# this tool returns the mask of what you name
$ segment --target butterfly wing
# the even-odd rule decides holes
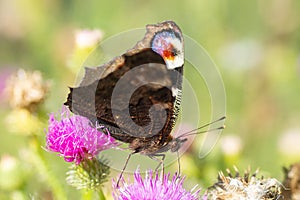
[[[175,122],[179,108],[182,83],[182,66],[171,68],[167,66],[166,61],[163,56],[153,50],[151,43],[155,34],[165,29],[169,23],[158,26],[161,28],[148,26],[148,30],[143,40],[139,41],[136,46],[121,56],[117,57],[110,62],[94,69],[86,69],[86,73],[79,87],[75,88],[71,88],[65,105],[69,107],[72,112],[89,118],[91,122],[101,124],[108,128],[111,135],[115,138],[124,142],[130,143],[134,138],[149,138],[159,135],[162,141],[170,134]]]

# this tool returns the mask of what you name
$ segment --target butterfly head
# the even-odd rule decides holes
[[[179,150],[182,146],[187,140],[187,138],[175,138],[169,143],[170,147],[170,151],[172,152],[176,152],[179,151]]]
[[[179,138],[181,137],[174,138],[170,135],[167,140],[164,146],[159,149],[160,150],[155,153],[158,153],[170,151],[173,152],[178,152],[179,150],[182,146],[187,140],[187,138]]]
[[[183,66],[184,62],[183,41],[181,33],[176,31],[172,29],[165,29],[161,31],[156,33],[152,40],[151,44],[151,48],[157,53],[162,56],[165,62],[168,69],[174,69]]]

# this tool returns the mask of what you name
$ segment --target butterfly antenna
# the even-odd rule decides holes
[[[218,122],[226,119],[226,116],[224,116],[216,120],[206,124],[200,127],[187,132],[179,136],[178,138],[185,137],[191,135],[199,134],[213,131],[220,130],[224,129],[225,127],[225,125],[223,125],[220,127],[216,128],[203,131],[200,131],[197,130],[199,130],[204,128],[208,126]],[[194,131],[198,131],[197,133]]]

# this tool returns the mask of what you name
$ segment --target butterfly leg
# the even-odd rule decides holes
[[[130,158],[135,152],[133,152],[129,154],[127,158],[123,168],[119,176],[117,183],[117,189],[119,187],[119,183],[121,178],[122,178],[122,176],[125,170]]]
[[[159,162],[159,163],[155,170],[156,171],[158,170],[161,165],[162,167],[162,176],[161,176],[163,180],[164,172],[164,164],[165,154],[155,154],[148,157],[150,157],[150,158],[158,162]],[[156,157],[161,157],[161,159],[160,159]]]
[[[164,164],[165,154],[155,154],[148,157],[152,158],[151,159],[156,161],[160,163],[158,165],[155,170],[156,172],[162,164],[164,167]],[[156,157],[161,157],[161,159],[160,159]]]
[[[177,178],[179,178],[181,174],[181,170],[180,161],[179,152],[177,149],[177,155],[178,169],[178,173]]]

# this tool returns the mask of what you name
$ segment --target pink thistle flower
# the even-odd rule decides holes
[[[49,115],[49,124],[48,131],[46,137],[46,148],[51,151],[59,153],[59,155],[64,157],[65,161],[70,162],[75,162],[75,164],[79,164],[85,158],[92,158],[96,156],[100,151],[114,147],[118,145],[114,138],[96,129],[101,127],[92,127],[89,120],[87,118],[77,115],[72,115],[71,117],[69,110],[65,107],[63,107],[61,114],[60,120],[57,120],[53,113]]]
[[[134,172],[134,183],[130,184],[125,182],[124,179],[121,179],[121,184],[124,186],[118,188],[114,182],[114,186],[115,190],[114,195],[114,199],[117,200],[167,200],[194,200],[199,199],[199,194],[200,190],[193,191],[197,187],[195,187],[190,191],[185,190],[183,187],[184,177],[179,177],[175,174],[172,178],[172,180],[169,180],[170,176],[170,173],[166,174],[162,177],[158,175],[158,171],[154,174],[152,171],[148,171],[144,179],[142,177],[139,171]]]

